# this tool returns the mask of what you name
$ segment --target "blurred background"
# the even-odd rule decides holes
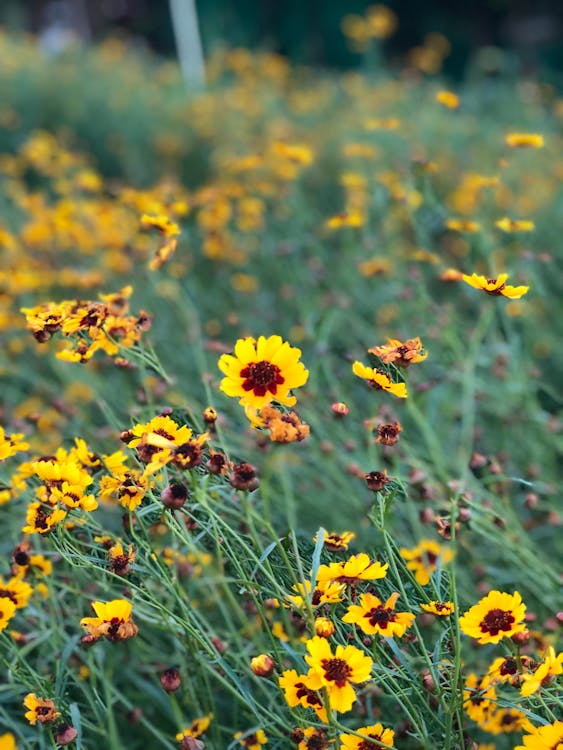
[[[563,70],[563,46],[560,42],[563,25],[563,4],[554,0],[475,0],[470,3],[453,3],[448,0],[397,0],[386,4],[399,21],[383,35],[387,64],[403,67],[405,59],[421,57],[428,46],[428,35],[441,34],[448,40],[448,48],[439,61],[439,72],[431,59],[424,62],[428,73],[441,72],[459,80],[475,65],[492,74],[496,72],[554,77]],[[357,69],[363,63],[362,20],[371,4],[368,0],[196,0],[195,5],[205,55],[211,54],[219,45],[264,49],[287,56],[293,63],[341,69]],[[109,36],[123,35],[164,56],[175,56],[176,48],[171,6],[192,5],[191,0],[38,0],[3,0],[0,4],[0,23],[8,30],[30,31],[39,35],[45,48],[55,53],[77,38],[87,41],[102,41]]]

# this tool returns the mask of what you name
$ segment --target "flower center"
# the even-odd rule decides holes
[[[363,740],[357,745],[358,750],[371,750],[378,747],[375,742],[369,741],[372,739],[381,742],[381,735],[375,734],[371,734],[367,736],[369,736],[370,740]]]
[[[495,295],[502,295],[502,290],[504,290],[505,286],[504,282],[498,288],[490,290],[485,290],[488,294]],[[493,285],[497,283],[497,279],[491,278],[492,279],[487,279],[487,284]]]
[[[325,677],[328,681],[333,682],[339,687],[343,687],[347,682],[352,670],[345,660],[337,658],[333,658],[331,659],[324,659],[321,663],[325,673]]]
[[[259,362],[250,363],[241,370],[240,375],[245,379],[241,387],[246,391],[253,391],[255,396],[264,396],[268,391],[274,396],[277,391],[277,386],[282,384],[286,381],[281,374],[280,368],[270,362],[264,360]]]
[[[513,675],[517,673],[518,669],[516,660],[514,658],[508,657],[501,666],[499,671],[501,675]]]
[[[498,608],[490,610],[480,623],[480,628],[482,632],[487,632],[494,636],[498,635],[499,631],[508,631],[511,629],[515,619],[511,612],[507,612]]]
[[[296,694],[297,698],[301,699],[305,697],[306,701],[309,706],[317,706],[321,707],[322,703],[320,699],[315,691],[306,687],[303,682],[295,683]]]
[[[383,629],[386,629],[389,623],[395,621],[395,615],[391,610],[387,609],[380,605],[366,613],[365,616],[369,621],[372,626],[378,626]]]

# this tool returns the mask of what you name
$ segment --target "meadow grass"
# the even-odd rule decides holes
[[[132,52],[120,41],[46,60],[32,40],[3,37],[0,77],[1,296],[0,552],[0,656],[5,677],[0,688],[0,748],[51,748],[71,743],[78,748],[310,748],[541,749],[561,743],[556,645],[558,621],[558,462],[561,450],[558,238],[561,162],[556,134],[563,107],[551,88],[529,80],[477,79],[444,97],[444,83],[415,70],[331,74],[290,67],[281,57],[238,50],[219,53],[209,62],[209,90],[187,99],[176,67]],[[275,368],[293,388],[261,392]],[[357,361],[378,371],[358,378]]]

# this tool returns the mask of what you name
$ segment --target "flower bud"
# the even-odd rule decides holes
[[[175,510],[181,508],[187,500],[188,492],[187,488],[183,484],[173,483],[166,487],[161,494],[161,500],[164,506],[170,509]]]
[[[180,675],[177,669],[173,667],[169,667],[171,668],[166,669],[161,676],[160,681],[162,688],[167,692],[175,692],[180,688],[181,684],[181,680]]]
[[[271,656],[267,654],[261,654],[252,658],[250,664],[252,672],[259,677],[267,677],[271,675],[275,667],[275,663]]]
[[[63,746],[67,745],[71,743],[75,740],[78,735],[77,731],[74,727],[67,723],[63,723],[57,727],[57,732],[55,736],[55,740],[57,744]]]
[[[334,624],[329,618],[323,617],[319,617],[315,619],[314,626],[316,635],[324,638],[328,638],[334,634],[335,628]]]
[[[341,418],[348,416],[349,412],[349,408],[345,403],[341,402],[332,403],[331,408],[332,412],[336,417]]]

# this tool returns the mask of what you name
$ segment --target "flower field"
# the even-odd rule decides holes
[[[0,750],[55,748],[277,750],[552,750],[563,747],[560,634],[560,515],[562,274],[558,218],[563,210],[560,138],[563,104],[550,84],[479,74],[454,90],[428,68],[448,41],[435,34],[413,63],[388,73],[374,57],[357,73],[320,72],[292,65],[277,55],[237,49],[210,56],[206,91],[187,96],[177,67],[115,41],[47,58],[33,38],[0,35],[0,103],[0,526]],[[343,28],[356,44],[383,37],[390,18],[374,15],[363,24],[353,19]]]

